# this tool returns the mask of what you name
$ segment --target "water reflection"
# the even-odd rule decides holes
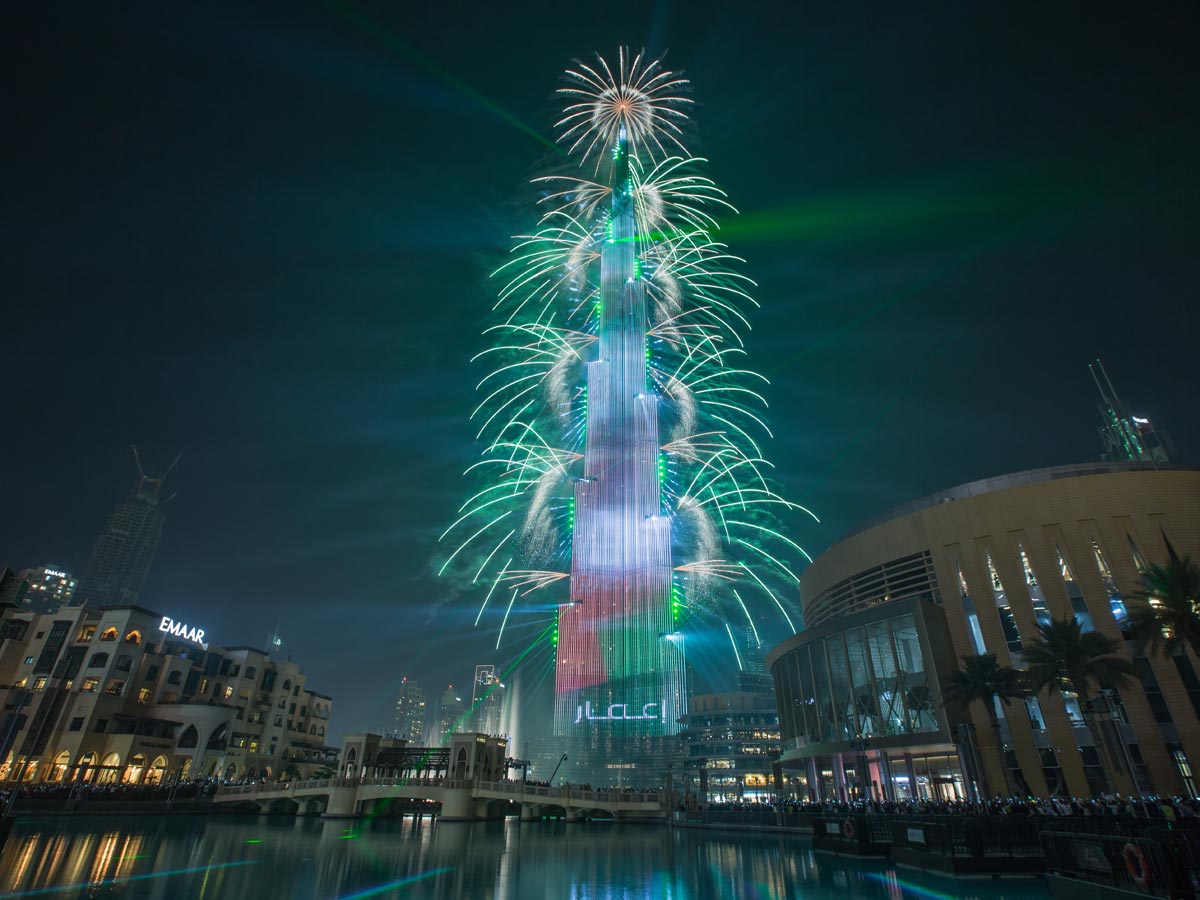
[[[811,852],[810,842],[800,837],[689,830],[640,825],[495,822],[470,824],[381,820],[365,823],[300,818],[207,818],[179,816],[167,819],[121,818],[36,819],[19,823],[0,859],[0,900],[28,896],[152,898],[335,900],[367,898],[495,898],[499,900],[635,900],[714,900],[718,898],[834,900],[933,900],[953,896],[971,900],[1045,900],[1048,896],[1040,881],[957,882],[896,869],[887,863],[861,863]]]

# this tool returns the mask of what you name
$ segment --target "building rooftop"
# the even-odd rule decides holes
[[[969,498],[993,492],[1054,480],[1124,472],[1140,472],[1162,470],[1200,471],[1197,467],[1157,464],[1150,462],[1096,462],[1048,467],[1001,475],[966,483],[939,491],[888,510],[861,523],[838,538],[835,544],[885,523],[940,504]]]

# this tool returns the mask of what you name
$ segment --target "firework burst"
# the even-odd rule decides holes
[[[585,626],[598,634],[633,608],[655,611],[649,638],[621,632],[628,658],[604,660],[607,672],[635,657],[664,659],[654,643],[665,633],[745,625],[755,636],[769,616],[795,630],[796,558],[808,556],[786,533],[780,518],[794,510],[813,515],[781,495],[762,447],[768,437],[764,377],[744,367],[744,334],[750,328],[753,282],[738,270],[742,262],[714,237],[720,215],[736,211],[683,144],[689,101],[684,79],[655,61],[621,50],[615,62],[575,63],[559,93],[568,103],[556,126],[578,170],[533,179],[541,194],[542,217],[535,232],[518,237],[510,259],[497,272],[496,321],[484,332],[494,343],[475,358],[492,366],[477,386],[482,398],[473,414],[482,456],[467,472],[477,485],[442,538],[452,547],[441,570],[464,573],[483,595],[476,625],[490,608],[505,626],[523,612],[520,599],[533,591],[559,605],[559,626],[576,636],[564,659],[602,652],[579,643]],[[558,683],[580,691],[560,660]],[[637,704],[645,720],[662,697]]]

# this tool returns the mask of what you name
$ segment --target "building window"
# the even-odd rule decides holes
[[[153,681],[156,680],[159,670],[159,666],[153,665],[146,668],[145,678],[149,681]]]
[[[1018,551],[1024,575],[1034,611],[1036,620],[1039,625],[1048,625],[1052,618],[1036,575],[1033,570],[1025,550],[1022,545],[1018,543]]]
[[[97,630],[95,625],[86,625],[81,628],[76,639],[77,642],[88,642],[92,640]]]
[[[126,654],[122,654],[117,659],[115,668],[118,670],[127,672],[131,670],[133,662],[132,657]]]
[[[1134,663],[1136,671],[1156,723],[1168,724],[1173,721],[1168,707],[1150,662],[1147,658],[1134,658]]]
[[[170,672],[167,678],[167,682],[170,684],[179,685],[182,679],[182,674],[180,670],[175,670]]]
[[[283,723],[283,719],[282,716],[277,715],[274,720],[274,727],[282,727]]]
[[[111,679],[104,692],[111,695],[122,695],[125,686],[125,682],[117,679]]]
[[[1172,759],[1180,776],[1184,783],[1188,797],[1197,797],[1197,788],[1190,764],[1182,748],[1178,745],[1168,745],[1172,755]]]
[[[88,668],[99,668],[108,664],[109,656],[107,653],[99,652],[94,654],[93,654],[88,664]]]
[[[977,612],[961,569],[957,561],[956,566],[960,592],[960,598],[964,613],[968,623],[971,639],[977,654],[984,654],[985,646],[979,623]]]
[[[92,693],[96,692],[98,686],[99,680],[93,677],[88,677],[83,680],[81,687],[81,692],[86,693]]]
[[[131,630],[125,637],[125,642],[136,645],[140,645],[142,641],[142,636],[139,630]]]
[[[84,717],[73,717],[70,722],[68,731],[77,732],[82,730],[84,723]]]
[[[1094,538],[1091,542],[1096,563],[1108,596],[1110,609],[1118,626],[1124,635],[1129,627],[1127,610],[1110,568],[1102,551]]]
[[[118,637],[118,630],[114,627],[110,626],[101,633],[99,640],[107,642],[112,641],[116,641]]]
[[[201,679],[198,693],[202,695],[207,692],[209,682],[207,677]]]
[[[24,664],[28,665],[32,665],[35,661],[35,657],[31,656],[25,658]]]
[[[1019,653],[1023,651],[1023,644],[1007,598],[1006,592],[989,552],[985,551],[985,559],[996,605],[1000,621],[1008,649],[1013,653]]]
[[[1064,584],[1075,618],[1079,623],[1083,632],[1094,631],[1093,620],[1077,582],[1061,548],[1056,543],[1055,547],[1057,555],[1060,576]]]
[[[94,732],[99,733],[105,732],[108,723],[107,719],[99,719],[95,721]]]
[[[148,688],[141,688],[138,692],[137,701],[144,704],[150,702],[151,694],[151,690]]]
[[[1194,710],[1200,718],[1200,681],[1189,659],[1181,655],[1172,657]]]
[[[40,692],[44,689],[47,682],[47,676],[38,676],[35,680],[31,689],[35,692]]]
[[[228,700],[232,698],[234,691],[233,686],[226,686],[224,693],[224,698]]]
[[[255,667],[249,666],[245,669],[245,677],[248,679],[254,679],[257,673]]]

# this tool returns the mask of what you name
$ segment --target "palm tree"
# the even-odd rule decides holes
[[[1084,721],[1102,758],[1101,762],[1105,771],[1113,771],[1113,758],[1090,704],[1094,686],[1099,689],[1127,687],[1136,669],[1131,661],[1117,655],[1121,642],[1095,631],[1084,632],[1077,620],[1068,617],[1038,624],[1039,637],[1026,646],[1024,656],[1029,665],[1029,683],[1035,693],[1045,689],[1048,694],[1072,691],[1076,695]]]
[[[983,704],[1000,753],[1000,766],[1005,778],[1005,785],[1010,796],[1016,793],[1003,750],[1003,742],[995,702],[999,698],[1007,707],[1013,699],[1023,699],[1026,695],[1026,689],[1022,683],[1021,674],[1011,667],[998,664],[995,653],[962,656],[962,667],[944,675],[941,680],[943,705],[965,710],[971,703],[977,700]]]
[[[1167,566],[1150,565],[1143,575],[1145,589],[1139,592],[1136,599],[1140,601],[1129,610],[1129,619],[1132,635],[1139,652],[1144,652],[1147,647],[1165,657],[1181,654],[1185,645],[1200,657],[1200,567],[1187,556],[1180,558],[1172,551]]]

